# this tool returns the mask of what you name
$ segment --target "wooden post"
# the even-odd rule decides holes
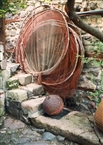
[[[2,43],[4,46],[4,50],[5,48],[5,18],[1,17],[3,18],[0,18],[0,45]]]
[[[2,17],[0,19],[0,56],[1,54],[0,61],[0,67],[1,69],[5,69],[6,67],[6,61],[5,57],[6,59],[5,46],[5,19],[6,18]]]

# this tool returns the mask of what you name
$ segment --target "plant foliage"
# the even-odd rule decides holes
[[[102,54],[103,54],[103,43],[98,40],[97,41],[92,43],[93,45],[93,50],[96,52],[95,57],[91,58],[92,57],[88,58],[90,57],[85,57],[83,56],[82,60],[84,64],[87,63],[88,64],[91,60],[92,62],[92,64],[96,67],[101,67],[102,70],[103,68],[103,59],[98,59],[97,61],[96,57]],[[96,102],[96,106],[98,106],[98,105],[101,101],[101,97],[103,93],[103,71],[101,74],[101,82],[100,80],[101,87],[99,89],[94,92],[89,92],[90,96],[92,96],[92,100]],[[95,82],[95,76],[91,75],[90,78],[91,76],[91,81],[94,82]]]
[[[0,0],[0,17],[4,17],[7,12],[12,13],[16,12],[18,8],[19,9],[27,7],[26,6],[26,0]]]

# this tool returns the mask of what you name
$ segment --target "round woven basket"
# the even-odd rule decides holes
[[[75,93],[82,68],[82,62],[81,58],[83,53],[83,47],[80,34],[78,30],[71,20],[69,18],[66,13],[63,12],[53,7],[45,5],[36,8],[27,16],[23,23],[18,40],[16,50],[16,62],[19,62],[21,66],[22,70],[33,75],[37,83],[43,85],[46,91],[50,94],[54,94],[58,95],[63,98],[67,98],[71,97]]]
[[[103,131],[103,98],[97,109],[94,116],[95,121],[98,128],[102,131]]]

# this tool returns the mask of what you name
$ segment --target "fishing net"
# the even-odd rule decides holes
[[[17,44],[16,53],[16,61],[20,63],[23,71],[27,73],[31,73],[34,77],[38,84],[42,84],[47,92],[50,94],[56,94],[62,97],[63,98],[69,98],[75,93],[80,75],[82,67],[81,56],[83,51],[83,47],[81,42],[80,35],[76,27],[65,13],[55,8],[45,5],[38,7],[31,12],[24,21],[23,24]]]

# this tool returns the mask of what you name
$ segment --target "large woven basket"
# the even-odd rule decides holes
[[[33,74],[34,78],[37,79],[37,83],[43,85],[46,90],[49,94],[56,94],[62,97],[63,98],[69,98],[75,93],[80,75],[82,67],[81,54],[82,56],[83,49],[82,42],[78,30],[69,18],[66,13],[63,12],[53,7],[51,7],[47,5],[43,5],[38,7],[32,11],[25,20],[22,27],[18,41],[16,51],[16,61],[20,63],[23,71]]]
[[[94,116],[95,121],[98,128],[102,131],[103,131],[103,98],[97,109]]]

